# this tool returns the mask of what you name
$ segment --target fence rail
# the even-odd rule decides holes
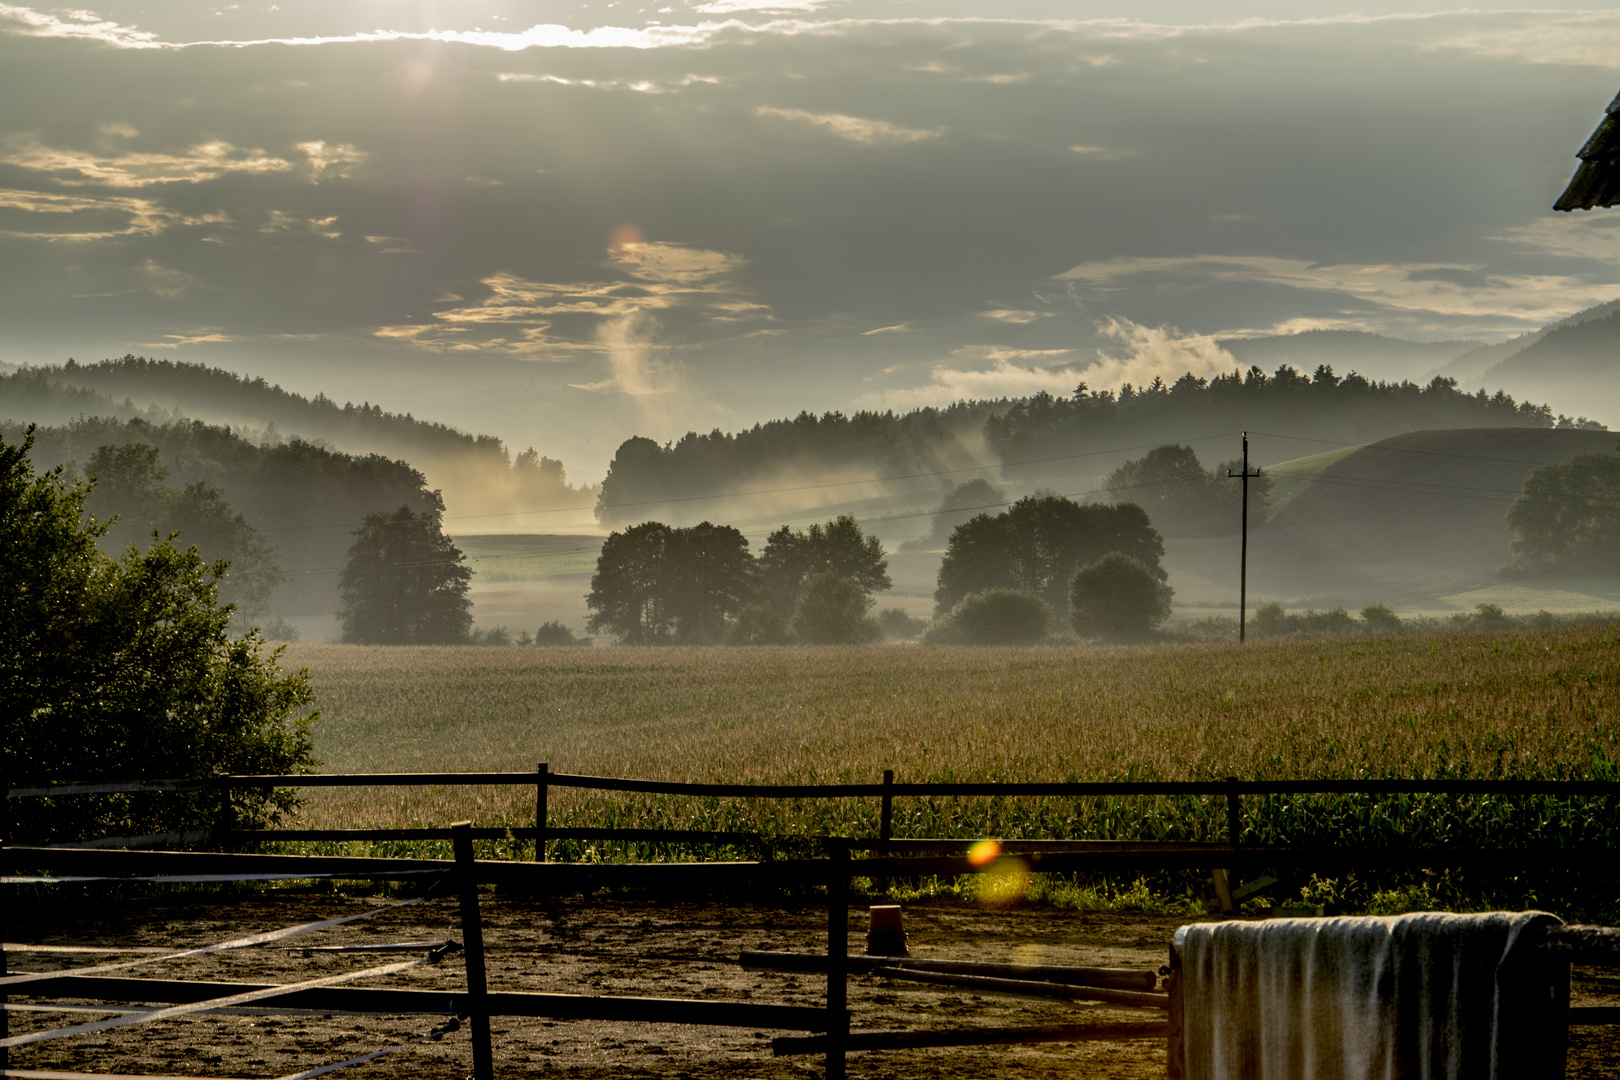
[[[1339,779],[1155,781],[955,782],[896,783],[892,769],[877,783],[781,784],[679,782],[560,773],[541,762],[534,771],[225,775],[205,778],[47,784],[4,789],[6,800],[96,795],[214,791],[221,794],[221,818],[206,842],[230,846],[249,842],[384,841],[448,840],[448,828],[374,829],[235,829],[229,815],[229,792],[239,789],[396,786],[407,787],[491,786],[532,788],[535,793],[534,826],[475,828],[473,839],[533,842],[535,861],[545,861],[548,842],[568,840],[706,845],[739,845],[764,841],[759,833],[680,829],[554,827],[548,823],[549,791],[558,788],[692,797],[789,800],[871,798],[880,799],[878,837],[853,843],[856,848],[885,855],[966,841],[897,838],[891,833],[895,798],[1019,798],[1204,797],[1225,800],[1226,836],[1223,850],[1235,851],[1244,845],[1243,798],[1297,795],[1407,795],[1620,798],[1620,781],[1566,780],[1345,778]],[[138,846],[157,837],[112,838],[82,841],[104,847]],[[1448,854],[1381,849],[1399,861]],[[1553,856],[1559,866],[1594,853],[1565,851]],[[1520,856],[1537,857],[1535,852],[1499,853],[1522,864]],[[1159,854],[1186,856],[1157,844]],[[1118,862],[1141,863],[1141,853]],[[1295,853],[1281,850],[1279,857],[1285,860]]]
[[[1589,795],[1620,796],[1620,781],[1571,780],[1403,779],[1349,779],[1157,781],[968,782],[772,784],[678,782],[568,774],[542,770],[531,772],[295,774],[225,775],[204,778],[50,784],[9,788],[6,795],[13,799],[120,793],[164,792],[272,787],[471,786],[536,786],[542,776],[549,787],[724,798],[819,799],[891,796],[902,797],[1035,797],[1343,794]]]

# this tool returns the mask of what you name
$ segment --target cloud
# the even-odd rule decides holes
[[[624,240],[610,250],[605,267],[621,273],[621,279],[575,282],[535,281],[505,270],[480,279],[488,295],[472,304],[454,294],[439,302],[455,305],[432,312],[430,323],[380,327],[374,335],[426,347],[457,350],[488,347],[536,358],[571,359],[581,353],[637,354],[646,351],[655,313],[680,309],[698,312],[717,322],[731,323],[769,317],[769,307],[742,296],[730,276],[747,263],[739,255],[671,243]],[[566,334],[558,327],[561,321],[586,319],[581,331]],[[631,380],[626,376],[623,384],[642,388],[620,392],[642,394],[653,382]],[[465,337],[446,337],[450,334],[488,334],[477,342]],[[619,387],[620,375],[616,372],[609,381]],[[600,389],[605,383],[580,388]]]
[[[155,35],[101,19],[94,13],[86,11],[65,11],[60,15],[44,13],[30,8],[0,3],[0,30],[22,36],[52,38],[73,38],[97,41],[123,48],[152,48],[163,47]]]
[[[306,155],[312,175],[317,182],[329,171],[339,178],[348,176],[343,167],[364,162],[365,154],[350,144],[329,144],[322,140],[299,142],[295,147]]]
[[[931,366],[927,385],[887,389],[868,393],[857,399],[857,406],[865,408],[911,408],[929,405],[946,405],[957,401],[1029,396],[1035,393],[1068,394],[1079,381],[1078,367],[1066,364],[1041,365],[1018,362],[1054,358],[1071,354],[1073,350],[1017,350],[994,346],[969,346],[952,351],[953,362]]]
[[[605,321],[594,333],[610,377],[594,383],[570,384],[573,388],[597,392],[616,392],[640,398],[677,392],[682,384],[679,368],[660,357],[654,343],[658,330],[657,322],[645,312],[636,311]]]
[[[1097,361],[1080,371],[1081,377],[1092,390],[1117,389],[1126,384],[1137,386],[1150,385],[1156,377],[1170,384],[1185,374],[1207,379],[1242,367],[1234,356],[1219,346],[1212,335],[1183,334],[1172,326],[1147,327],[1123,318],[1109,318],[1098,327],[1100,333],[1123,347],[1123,351],[1111,353],[1099,349]]]
[[[898,126],[885,121],[862,118],[843,114],[828,114],[761,106],[754,110],[757,115],[778,119],[826,133],[844,140],[867,146],[888,145],[911,143],[940,137],[944,129],[915,129]]]
[[[1516,11],[1475,14],[1473,19],[1449,21],[1440,37],[1422,46],[1431,51],[1457,51],[1492,60],[1564,66],[1585,66],[1612,69],[1620,67],[1620,13],[1609,11]]]
[[[167,208],[150,199],[127,197],[96,197],[0,189],[0,235],[46,241],[87,241],[136,236],[155,236],[173,227],[223,223],[230,219],[222,213],[189,214]]]
[[[1464,288],[1476,288],[1485,287],[1490,284],[1490,278],[1476,270],[1452,267],[1433,267],[1413,270],[1407,273],[1405,280],[1413,282],[1436,281],[1449,283]]]
[[[1115,149],[1102,146],[1079,144],[1073,144],[1068,147],[1070,152],[1086,157],[1092,160],[1107,161],[1119,160],[1131,156],[1131,151]]]
[[[290,162],[257,149],[247,151],[222,140],[212,140],[194,145],[182,154],[138,153],[104,156],[85,151],[57,149],[29,140],[0,159],[6,163],[35,172],[50,174],[58,182],[70,186],[97,184],[118,188],[138,188],[162,184],[195,183],[215,179],[228,173],[268,174],[286,172],[294,168]],[[324,144],[300,144],[304,146],[319,146]]]
[[[1611,270],[1594,281],[1583,281],[1570,274],[1494,273],[1481,285],[1472,278],[1465,284],[1456,275],[1478,273],[1478,268],[1419,263],[1325,264],[1283,257],[1197,255],[1182,257],[1126,257],[1083,263],[1055,276],[1072,284],[1082,305],[1109,304],[1129,293],[1148,289],[1189,291],[1221,285],[1269,285],[1339,299],[1340,316],[1289,321],[1287,332],[1318,328],[1353,329],[1449,336],[1459,333],[1492,336],[1534,328],[1583,307],[1607,301],[1620,289],[1620,273]],[[1540,226],[1516,232],[1512,239],[1527,245],[1589,234]],[[1252,327],[1226,327],[1228,334],[1284,333],[1281,323]],[[1344,301],[1355,301],[1355,307],[1345,309]]]
[[[187,272],[162,266],[150,257],[134,269],[136,276],[140,278],[145,288],[156,295],[169,299],[177,299],[188,289],[202,286],[202,280]]]
[[[238,339],[215,328],[203,327],[188,333],[173,333],[162,335],[162,341],[143,343],[142,347],[156,349],[197,345],[232,343]]]
[[[703,14],[729,14],[748,11],[777,12],[787,12],[791,11],[810,12],[819,10],[841,0],[707,0],[692,5],[693,10]]]
[[[998,308],[978,312],[981,317],[998,322],[1025,325],[1054,316],[1054,312],[1003,308]]]

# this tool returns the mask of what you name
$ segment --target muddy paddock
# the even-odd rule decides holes
[[[823,951],[827,909],[815,903],[690,903],[602,896],[542,899],[485,893],[482,905],[490,989],[823,1005],[825,982],[821,975],[743,970],[736,961],[743,949]],[[417,1042],[445,1018],[425,1015],[366,1016],[277,1010],[269,1000],[262,1007],[194,1014],[12,1048],[12,1069],[156,1076],[277,1078],[407,1043],[407,1048],[331,1074],[335,1077],[464,1077],[471,1071],[467,1030]],[[268,930],[365,911],[390,902],[371,896],[275,891],[219,902],[194,898],[55,905],[8,921],[6,962],[13,973],[83,967],[188,949]],[[790,1032],[638,1023],[564,1022],[496,1017],[493,1021],[495,1073],[506,1076],[783,1078],[820,1075],[820,1057],[772,1057],[770,1039]],[[984,910],[943,902],[908,906],[905,917],[913,955],[932,958],[1156,969],[1166,961],[1171,934],[1186,917],[1072,912],[1033,908]],[[118,975],[247,983],[291,983],[399,961],[401,954],[305,951],[305,947],[459,939],[456,902],[435,898],[291,940],[181,960],[146,963]],[[1144,1022],[1161,1019],[1156,1011],[975,993],[852,974],[849,995],[853,1031]],[[848,1073],[869,1078],[1163,1077],[1166,1063],[1162,1041],[1144,1041],[852,1053]],[[11,1035],[105,1018],[99,1002],[17,995],[8,1013]],[[1620,1077],[1612,1027],[1571,1029],[1570,1077]],[[456,990],[466,987],[463,959],[454,953],[441,962],[345,985]],[[1575,1004],[1620,1004],[1620,978],[1577,969]],[[864,909],[851,910],[850,943],[858,952],[866,929]]]

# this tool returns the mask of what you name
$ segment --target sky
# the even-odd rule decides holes
[[[1366,330],[1413,340],[1501,340],[1620,295],[1620,215],[1552,213],[1582,143],[1620,86],[1620,9],[1458,9],[1409,3],[1134,0],[670,0],[601,2],[336,0],[198,4],[168,0],[63,8],[0,4],[0,362],[42,364],[133,354],[214,365],[499,436],[565,461],[572,479],[597,480],[624,437],[737,427],[803,410],[894,409],[1231,369],[1215,339],[1323,328]]]

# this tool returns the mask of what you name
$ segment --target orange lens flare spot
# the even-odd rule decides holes
[[[998,841],[991,839],[983,839],[973,844],[968,850],[967,857],[971,865],[978,867],[983,867],[995,861],[1001,853],[1001,846]]]
[[[1028,895],[1033,878],[1027,864],[1019,858],[1007,858],[997,860],[975,879],[975,899],[979,906],[989,908],[1000,908],[1013,906],[1024,900]]]
[[[618,225],[612,232],[609,239],[609,250],[615,254],[623,252],[627,248],[640,245],[645,243],[645,237],[641,228],[633,223],[626,223]]]

